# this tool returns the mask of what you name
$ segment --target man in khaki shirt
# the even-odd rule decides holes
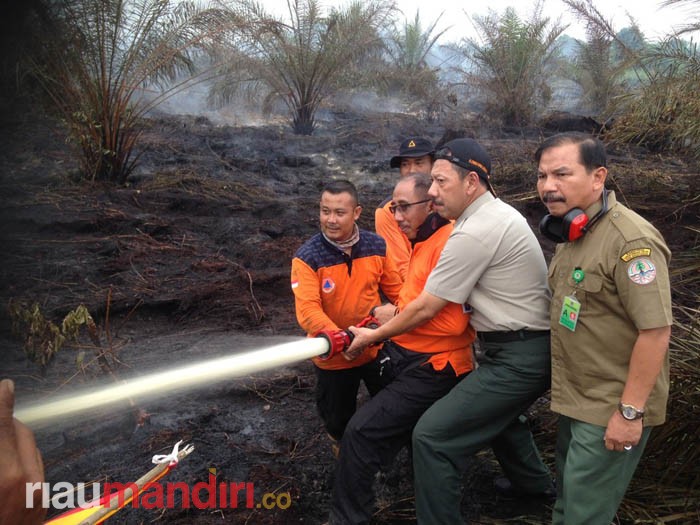
[[[560,414],[556,453],[558,495],[553,512],[553,523],[559,525],[607,525],[612,521],[642,454],[652,428],[665,422],[669,383],[668,349],[672,320],[668,267],[670,252],[661,235],[650,223],[617,201],[613,192],[607,193],[604,186],[607,173],[605,148],[599,140],[583,133],[565,133],[548,138],[535,153],[538,166],[538,193],[550,212],[539,225],[543,235],[559,243],[549,269],[549,283],[551,291],[552,410]]]
[[[391,338],[422,326],[448,304],[453,303],[471,312],[471,322],[477,333],[482,351],[478,366],[424,413],[415,428],[412,437],[416,517],[419,525],[461,524],[462,478],[472,456],[491,445],[516,492],[529,497],[548,497],[552,492],[552,481],[548,469],[541,460],[530,429],[519,417],[550,387],[549,291],[547,287],[547,267],[540,245],[525,218],[511,206],[495,197],[491,182],[491,158],[482,146],[472,139],[463,138],[450,141],[435,153],[429,193],[435,209],[442,218],[455,221],[452,232],[426,282],[423,290],[414,300],[402,306],[398,314],[375,330],[350,327],[356,338],[344,354],[348,359],[361,354],[362,349],[369,344]]]

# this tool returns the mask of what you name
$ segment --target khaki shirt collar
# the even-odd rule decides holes
[[[479,197],[470,204],[462,213],[455,222],[456,225],[461,224],[477,212],[480,208],[486,204],[497,199],[489,192],[487,191]]]
[[[596,201],[585,210],[585,214],[591,219],[602,209],[602,197]],[[608,191],[607,198],[608,211],[617,203],[614,191],[610,190],[611,191],[605,190],[603,191]],[[595,224],[592,226],[595,227]]]

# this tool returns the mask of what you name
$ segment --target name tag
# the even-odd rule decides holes
[[[578,319],[581,306],[580,302],[573,296],[566,296],[563,303],[559,321],[559,324],[574,332],[575,330]]]

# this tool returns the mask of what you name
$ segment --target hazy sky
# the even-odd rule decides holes
[[[509,6],[514,6],[523,18],[528,19],[535,0],[489,0],[485,2],[478,1],[450,0],[397,0],[397,4],[409,19],[413,18],[418,8],[422,19],[427,23],[434,21],[443,10],[444,12],[437,27],[451,27],[447,35],[449,39],[456,40],[474,29],[467,15],[486,14],[489,8],[501,13]],[[620,29],[629,25],[627,13],[632,15],[648,39],[656,39],[671,33],[673,29],[681,26],[689,20],[691,14],[700,15],[697,3],[692,7],[679,5],[660,8],[662,0],[594,0],[594,4],[607,18],[611,19],[615,28]],[[576,21],[566,5],[560,0],[544,0],[544,13],[553,20],[561,16],[562,22],[571,24],[565,33],[577,38],[585,38],[585,26]]]

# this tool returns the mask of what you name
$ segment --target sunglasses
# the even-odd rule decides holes
[[[396,214],[397,211],[399,211],[403,214],[405,214],[411,206],[428,202],[432,202],[432,199],[424,199],[424,200],[413,202],[414,203],[394,204],[393,203],[388,207],[392,214]]]

